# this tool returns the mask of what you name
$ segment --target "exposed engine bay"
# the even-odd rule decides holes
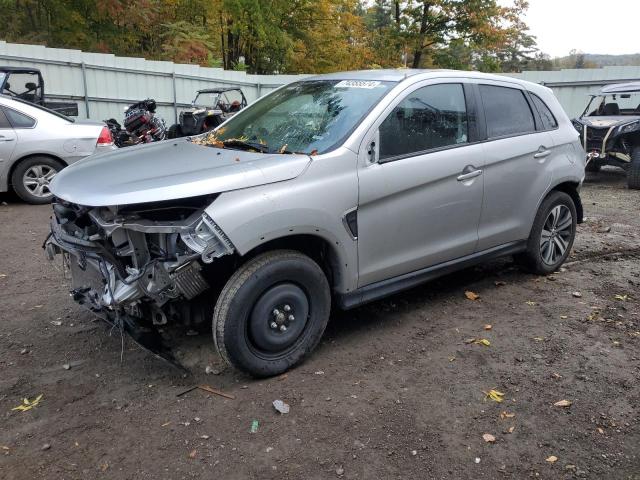
[[[159,351],[158,345],[145,345],[139,334],[154,332],[156,327],[170,323],[194,327],[209,319],[215,300],[201,297],[216,281],[216,273],[211,265],[218,258],[232,254],[235,247],[204,210],[216,196],[203,196],[171,201],[113,207],[86,207],[56,199],[53,203],[54,214],[51,219],[51,233],[45,244],[46,256],[52,261],[59,253],[63,258],[63,263],[70,271],[72,279],[72,295],[75,300],[111,323],[119,323],[136,339],[146,347],[170,360]]]

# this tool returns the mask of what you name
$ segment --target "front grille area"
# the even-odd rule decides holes
[[[600,151],[602,148],[602,143],[608,132],[610,128],[601,128],[587,127],[587,139],[585,149],[587,152],[595,150]]]

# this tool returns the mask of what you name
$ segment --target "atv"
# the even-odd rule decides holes
[[[628,186],[632,189],[640,189],[640,82],[607,85],[602,88],[598,94],[592,95],[582,115],[572,120],[573,125],[579,133],[587,155],[586,171],[597,172],[603,165],[610,165],[623,168],[627,173]]]
[[[175,138],[185,136],[197,135],[213,129],[242,109],[247,106],[247,101],[241,89],[239,88],[216,88],[210,89],[199,90],[195,98],[192,102],[192,108],[179,114],[179,123],[173,125],[168,129],[167,138]]]
[[[53,102],[48,100],[45,96],[45,85],[43,77],[39,69],[13,66],[0,66],[0,94],[6,95],[48,108],[62,114],[69,116],[78,116],[78,107],[77,103],[71,102]]]

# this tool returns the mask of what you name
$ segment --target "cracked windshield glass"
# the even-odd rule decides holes
[[[392,86],[393,82],[343,80],[301,81],[283,88],[247,108],[231,119],[221,129],[193,139],[195,143],[219,147],[251,150],[267,153],[303,153],[313,155],[327,152],[337,147]]]

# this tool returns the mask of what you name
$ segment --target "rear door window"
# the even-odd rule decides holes
[[[5,112],[8,119],[13,128],[29,128],[34,127],[36,122],[33,118],[9,108],[5,108]]]
[[[540,116],[542,124],[542,130],[551,130],[557,128],[558,124],[553,114],[549,108],[542,99],[535,94],[529,92],[535,106]]]
[[[467,112],[464,92],[462,84],[447,84],[431,85],[418,89],[411,93],[396,106],[379,127],[380,137],[380,160],[393,157],[410,155],[438,148],[463,144],[468,142],[468,125]]]
[[[530,133],[536,131],[534,117],[523,91],[513,88],[504,87],[489,85],[479,85],[486,120],[488,137],[492,138]]]

